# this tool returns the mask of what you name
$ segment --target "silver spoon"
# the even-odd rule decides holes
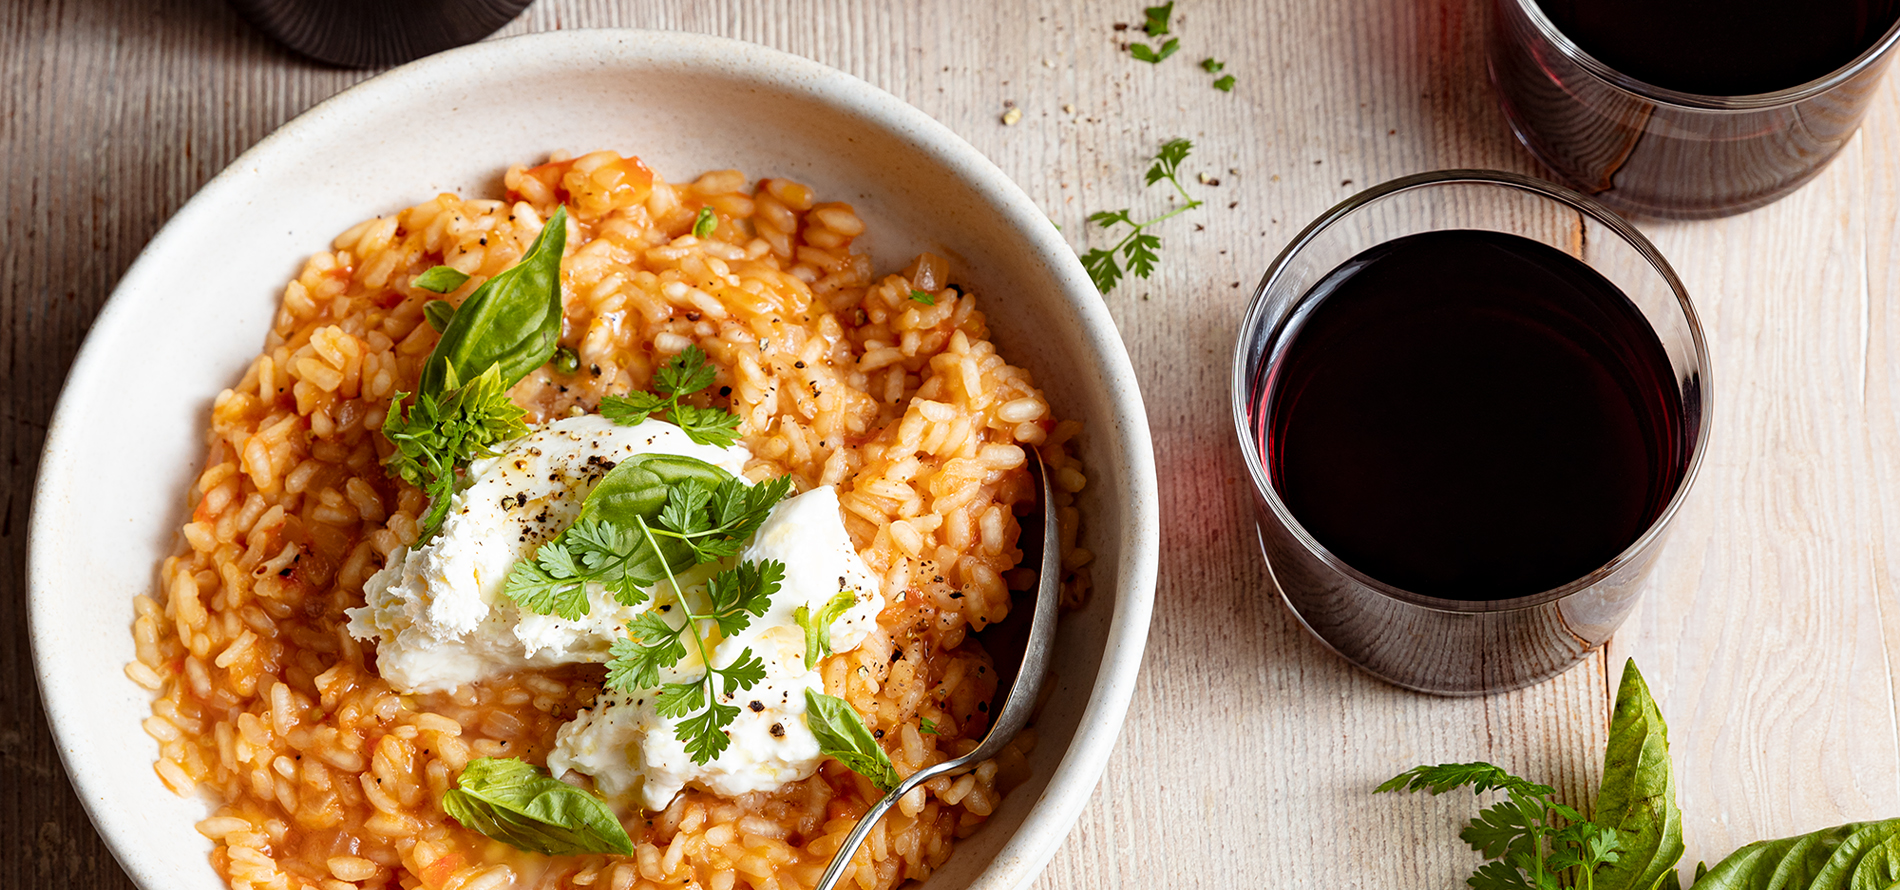
[[[1052,508],[1053,492],[1042,459],[1036,450],[1029,447],[1030,468],[1039,485],[1039,507],[1042,515],[1041,554],[1035,599],[1022,660],[1005,697],[1003,707],[979,745],[968,754],[920,770],[905,779],[870,808],[835,855],[814,890],[832,890],[841,879],[857,849],[886,812],[914,788],[937,777],[963,775],[1000,752],[1028,722],[1046,672],[1055,627],[1059,584],[1060,550],[1057,518]],[[1007,619],[998,625],[1014,623]]]

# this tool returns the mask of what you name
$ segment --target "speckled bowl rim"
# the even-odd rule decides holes
[[[117,859],[140,887],[208,889],[200,877],[180,878],[180,871],[208,873],[203,847],[183,852],[142,837],[133,807],[123,806],[102,758],[141,757],[147,782],[160,783],[149,766],[156,747],[136,727],[147,713],[127,715],[125,738],[107,738],[82,731],[89,705],[114,681],[150,699],[122,674],[123,663],[103,664],[82,677],[69,670],[85,657],[70,613],[62,613],[62,584],[69,588],[78,543],[57,541],[52,528],[86,507],[73,501],[86,467],[85,417],[101,388],[115,386],[116,352],[152,333],[135,329],[133,305],[179,289],[161,279],[167,263],[217,214],[246,200],[255,175],[292,147],[347,126],[358,111],[404,96],[415,84],[452,78],[491,76],[497,66],[664,62],[756,78],[775,89],[792,90],[849,118],[863,119],[905,141],[923,163],[941,165],[967,182],[993,210],[994,221],[1024,240],[1048,271],[1047,289],[1027,288],[1016,299],[1051,301],[1050,310],[1078,326],[1098,365],[1084,374],[1114,407],[1110,428],[1089,429],[1117,458],[1114,474],[1098,473],[1092,485],[1111,487],[1121,503],[1114,588],[1093,595],[1114,597],[1098,668],[1073,738],[1041,796],[970,886],[1000,889],[1026,886],[1048,862],[1078,817],[1107,764],[1131,699],[1148,629],[1158,565],[1159,511],[1153,450],[1137,381],[1115,325],[1076,257],[1040,208],[981,153],[929,116],[855,77],[798,56],[739,41],[697,34],[618,30],[548,32],[480,43],[413,62],[355,85],[298,116],[246,151],[183,206],[144,249],[102,309],[74,363],[49,426],[34,495],[28,562],[30,635],[42,700],[72,786]],[[132,614],[129,600],[122,610],[99,620],[129,639]],[[138,543],[136,559],[150,557],[149,545]]]

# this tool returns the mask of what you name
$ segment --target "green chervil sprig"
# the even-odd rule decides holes
[[[607,687],[628,693],[658,687],[656,707],[660,715],[681,720],[675,731],[696,763],[711,762],[729,743],[724,731],[739,710],[719,700],[756,685],[764,676],[763,661],[744,648],[729,664],[715,665],[700,624],[710,621],[726,639],[740,633],[769,606],[785,575],[782,562],[744,562],[712,576],[696,599],[679,577],[683,571],[735,557],[791,488],[788,476],[754,485],[696,459],[671,455],[639,455],[617,464],[587,495],[572,526],[512,568],[503,591],[524,610],[576,620],[589,613],[588,585],[599,584],[619,603],[630,608],[649,601],[649,589],[659,584],[667,601],[644,610],[630,625],[631,637],[616,640],[609,652]],[[694,680],[661,684],[661,671],[674,668],[689,652],[687,640],[706,670]],[[680,625],[671,624],[667,614],[677,608]]]
[[[1158,252],[1162,245],[1160,238],[1147,231],[1150,227],[1199,206],[1203,203],[1189,195],[1178,178],[1179,166],[1188,156],[1193,146],[1187,139],[1172,139],[1162,146],[1145,176],[1145,184],[1151,186],[1164,180],[1170,183],[1186,203],[1158,216],[1141,222],[1134,221],[1129,210],[1103,211],[1089,215],[1088,220],[1109,229],[1117,225],[1129,225],[1129,231],[1109,248],[1092,248],[1081,257],[1084,266],[1099,292],[1107,295],[1124,276],[1122,263],[1126,262],[1126,271],[1144,279],[1150,277],[1159,258]]]
[[[587,584],[599,584],[623,606],[632,607],[647,601],[647,589],[688,569],[735,556],[791,488],[788,476],[753,486],[694,459],[668,456],[660,460],[630,459],[617,466],[591,491],[573,525],[535,551],[534,559],[517,562],[504,584],[504,593],[528,611],[576,620],[590,613]],[[725,476],[709,486],[707,471]]]
[[[422,523],[425,536],[438,528],[447,514],[453,493],[456,469],[474,459],[494,455],[498,444],[526,434],[525,412],[508,398],[498,367],[493,365],[467,385],[458,385],[451,370],[448,390],[436,395],[420,394],[405,415],[399,407],[408,394],[398,393],[381,431],[396,448],[387,461],[390,472],[427,493],[431,503]]]
[[[599,412],[619,425],[635,425],[652,416],[674,423],[694,442],[728,448],[738,439],[740,418],[728,410],[717,408],[702,408],[682,403],[680,399],[710,387],[716,381],[717,369],[708,364],[706,354],[696,346],[690,346],[661,365],[655,374],[652,392],[633,392],[625,396],[607,396],[601,400]]]
[[[1162,5],[1145,8],[1143,29],[1149,37],[1167,36],[1170,32],[1170,21],[1174,5],[1172,1]],[[1145,44],[1131,43],[1128,48],[1132,58],[1152,64],[1157,64],[1179,50],[1179,38],[1170,37],[1157,48],[1153,48]]]
[[[727,639],[744,631],[753,618],[764,614],[784,578],[784,564],[769,559],[761,563],[747,561],[712,577],[705,588],[705,610],[696,610],[675,576],[669,571],[667,581],[683,622],[676,628],[655,608],[642,613],[630,626],[631,636],[617,640],[611,648],[606,686],[627,693],[659,687],[654,708],[663,717],[682,719],[675,733],[696,765],[715,760],[731,742],[724,730],[739,713],[739,707],[719,700],[751,688],[766,677],[763,662],[747,647],[725,666],[713,664],[712,650],[700,632],[701,622],[712,621]],[[674,668],[689,652],[681,637],[688,639],[706,670],[698,677],[689,681],[660,684],[661,671]],[[652,530],[641,521],[641,532],[657,547]]]
[[[1437,794],[1469,785],[1476,794],[1494,790],[1504,791],[1508,799],[1483,810],[1459,836],[1489,860],[1467,880],[1473,890],[1556,890],[1563,875],[1571,877],[1562,886],[1592,890],[1597,867],[1616,862],[1624,845],[1616,830],[1585,820],[1579,812],[1556,801],[1554,788],[1520,779],[1491,764],[1479,762],[1416,767],[1380,785],[1377,791],[1428,790]]]

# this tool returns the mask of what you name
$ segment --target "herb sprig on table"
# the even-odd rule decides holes
[[[1417,767],[1381,785],[1377,791],[1428,790],[1437,795],[1467,785],[1478,795],[1492,790],[1504,790],[1508,799],[1483,810],[1459,835],[1490,860],[1470,877],[1468,885],[1479,890],[1517,890],[1521,888],[1556,888],[1562,876],[1564,886],[1593,890],[1596,867],[1618,860],[1623,845],[1614,831],[1586,820],[1575,810],[1554,800],[1555,789],[1516,777],[1489,763],[1478,762]]]
[[[562,315],[560,264],[565,245],[566,214],[564,206],[554,212],[518,263],[483,283],[452,313],[436,312],[429,322],[443,324],[441,337],[424,364],[412,406],[402,407],[410,393],[396,394],[381,430],[396,450],[385,460],[391,472],[428,494],[431,504],[421,523],[424,538],[432,535],[446,518],[457,470],[475,459],[494,454],[497,444],[525,434],[524,412],[507,398],[505,391],[551,358],[557,347]],[[451,277],[437,267],[418,277],[427,290],[446,285]]]
[[[1235,77],[1231,74],[1224,74],[1211,82],[1214,88],[1223,92],[1231,92],[1235,84]],[[1226,66],[1224,62],[1219,61],[1212,57],[1207,57],[1200,63],[1200,67],[1205,71],[1211,74],[1217,74],[1223,71]]]
[[[1161,238],[1148,230],[1152,227],[1187,211],[1201,206],[1203,202],[1190,196],[1178,178],[1179,166],[1190,154],[1193,144],[1187,139],[1173,139],[1163,144],[1145,175],[1145,184],[1149,187],[1166,180],[1186,203],[1153,218],[1137,222],[1129,210],[1102,211],[1089,215],[1088,220],[1110,230],[1119,225],[1128,226],[1126,234],[1107,248],[1092,248],[1081,256],[1082,263],[1099,292],[1105,295],[1121,281],[1126,271],[1144,280],[1152,275],[1162,246]]]
[[[1554,788],[1526,781],[1486,762],[1416,767],[1380,785],[1377,791],[1428,790],[1437,794],[1468,785],[1477,794],[1500,789],[1508,799],[1487,807],[1459,835],[1489,860],[1466,880],[1474,890],[1652,890],[1669,886],[1684,848],[1667,753],[1667,733],[1658,709],[1633,662],[1627,663],[1619,686],[1595,814],[1591,819],[1556,801]]]
[[[1131,43],[1128,47],[1129,53],[1134,59],[1156,65],[1179,50],[1179,39],[1171,36],[1157,47],[1139,43]],[[1160,37],[1169,35],[1174,4],[1171,0],[1166,4],[1145,8],[1143,30],[1150,37]]]

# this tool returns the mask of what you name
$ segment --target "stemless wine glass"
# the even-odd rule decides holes
[[[1607,640],[1634,604],[1671,520],[1686,496],[1706,449],[1710,421],[1707,399],[1710,372],[1703,335],[1690,299],[1670,265],[1638,231],[1599,204],[1568,189],[1512,173],[1455,170],[1409,176],[1368,189],[1333,208],[1302,231],[1269,267],[1241,325],[1232,371],[1232,411],[1255,498],[1259,542],[1278,591],[1307,629],[1344,658],[1391,683],[1414,690],[1451,695],[1479,694],[1516,688],[1557,675]],[[1596,570],[1553,589],[1503,600],[1463,601],[1416,594],[1371,577],[1328,551],[1287,508],[1263,460],[1267,411],[1276,369],[1293,338],[1295,317],[1313,286],[1342,264],[1374,246],[1406,235],[1445,230],[1481,230],[1509,233],[1542,242],[1577,258],[1618,287],[1648,322],[1666,352],[1682,410],[1681,479],[1666,505],[1632,544]]]
[[[251,24],[286,47],[315,60],[344,67],[363,68],[394,65],[480,40],[501,28],[528,7],[533,0],[230,0],[232,6]]]
[[[1815,177],[1853,136],[1900,41],[1900,21],[1844,66],[1816,80],[1767,93],[1731,96],[1701,95],[1655,86],[1620,72],[1584,51],[1554,23],[1535,0],[1495,0],[1487,48],[1488,69],[1502,110],[1519,139],[1535,157],[1582,191],[1620,211],[1674,218],[1712,218],[1749,210],[1779,199]]]

